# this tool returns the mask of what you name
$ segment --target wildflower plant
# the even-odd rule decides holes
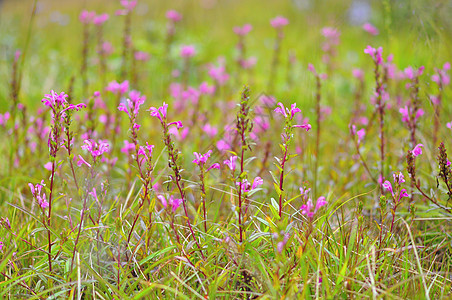
[[[281,136],[282,138],[282,144],[279,145],[281,149],[282,153],[281,158],[276,158],[277,162],[276,166],[279,169],[280,173],[279,181],[275,181],[274,183],[279,199],[278,205],[279,209],[278,216],[282,219],[282,213],[284,204],[283,201],[284,197],[286,196],[284,190],[284,181],[285,177],[284,173],[286,162],[293,157],[297,156],[297,154],[289,154],[289,146],[292,144],[294,136],[293,130],[296,128],[301,128],[307,131],[311,130],[311,125],[307,123],[305,124],[293,124],[293,119],[296,113],[302,112],[299,108],[297,108],[295,103],[291,105],[290,109],[285,107],[280,101],[277,108],[275,108],[274,112],[283,116],[284,118],[284,131]]]

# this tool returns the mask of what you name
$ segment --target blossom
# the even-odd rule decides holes
[[[125,82],[119,83],[115,81],[110,82],[107,87],[106,90],[111,92],[115,94],[121,94],[121,95],[127,92],[129,88],[129,83],[127,79]]]
[[[176,11],[174,10],[168,10],[166,13],[166,18],[169,20],[173,21],[174,23],[178,22],[182,20],[182,15]]]
[[[80,13],[79,18],[80,22],[86,24],[88,24],[92,22],[96,15],[96,14],[94,11],[90,11],[84,10]]]
[[[135,150],[135,146],[136,147],[134,143],[130,143],[126,140],[124,140],[124,146],[120,151],[125,154],[128,155],[134,150]]]
[[[161,201],[162,205],[166,208],[168,207],[168,203],[171,206],[173,214],[175,212],[182,202],[182,199],[176,198],[174,198],[171,194],[167,200],[163,195],[158,195],[157,198]]]
[[[238,157],[236,156],[231,156],[229,159],[224,161],[223,164],[227,165],[230,169],[231,171],[235,171],[236,167],[236,162]]]
[[[196,158],[193,161],[191,161],[199,166],[200,166],[206,163],[208,158],[209,158],[212,152],[212,150],[210,150],[203,155],[196,152],[193,153]]]
[[[422,155],[422,150],[423,144],[417,144],[413,150],[412,151],[413,156],[416,157],[420,155],[421,153]]]
[[[211,138],[215,137],[217,135],[218,131],[216,127],[214,127],[207,123],[202,128],[203,131]]]
[[[109,147],[110,147],[108,143],[102,140],[99,140],[98,143],[91,139],[87,139],[84,141],[84,145],[81,146],[82,149],[86,150],[91,154],[93,158],[96,158],[106,152],[109,151]]]
[[[241,27],[237,26],[233,28],[234,33],[240,36],[244,36],[248,34],[252,29],[252,25],[248,24],[246,24]]]
[[[140,61],[148,61],[150,58],[150,54],[146,52],[140,51],[136,51],[134,54],[134,56],[135,60]]]
[[[168,104],[167,105],[164,101],[163,104],[163,105],[157,109],[158,108],[152,107],[149,109],[150,113],[150,115],[156,117],[162,122],[164,122],[165,119],[166,121]]]
[[[307,204],[302,205],[300,209],[301,209],[301,213],[304,215],[306,215],[310,218],[312,218],[319,209],[327,204],[326,198],[322,196],[317,199],[315,207],[314,206],[312,202],[312,199],[309,198],[306,203]]]
[[[289,20],[281,16],[278,16],[276,17],[270,21],[271,26],[275,28],[281,28],[289,24]]]
[[[399,184],[404,183],[405,181],[403,174],[400,172],[396,172],[398,173],[393,173],[394,183]]]
[[[280,101],[278,104],[278,107],[274,109],[274,112],[281,114],[286,118],[289,118],[291,121],[297,112],[298,113],[302,111],[298,108],[297,108],[295,103],[291,105],[291,108],[285,108],[283,104]],[[302,128],[307,130],[305,131],[309,131],[311,129],[311,125],[306,123],[304,124],[298,125],[294,125],[291,127],[296,128]]]
[[[354,77],[360,80],[363,80],[364,76],[364,72],[360,69],[358,68],[354,68],[352,71],[352,73],[353,77]]]
[[[362,27],[365,31],[372,35],[378,35],[379,33],[378,29],[376,27],[369,23],[365,23]]]
[[[144,96],[140,96],[140,93],[136,91],[132,91],[129,93],[130,99],[126,99],[127,105],[123,102],[118,106],[118,110],[122,111],[127,113],[130,118],[132,118],[132,114],[135,118],[136,117],[139,111],[140,107],[145,101],[146,97]]]
[[[10,113],[9,112],[5,112],[2,116],[2,114],[0,114],[0,124],[1,126],[5,126],[10,117]]]
[[[31,183],[28,184],[30,188],[32,194],[37,201],[41,208],[44,209],[49,207],[49,204],[46,199],[46,194],[44,193],[42,193],[42,187],[45,185],[43,180],[42,179],[41,184],[38,184],[34,185]]]
[[[181,57],[186,58],[193,57],[196,53],[195,47],[192,45],[183,45],[180,50],[180,55]]]
[[[124,9],[116,11],[116,15],[125,15],[129,13],[134,9],[137,4],[137,0],[121,0],[120,2]]]
[[[92,21],[94,25],[100,26],[101,25],[109,19],[109,15],[106,13],[104,13],[100,15],[96,15],[93,19]]]
[[[4,246],[4,244],[1,240],[0,242],[0,251],[2,251]]]
[[[393,194],[393,190],[392,185],[387,179],[382,185],[383,188],[387,190]]]
[[[378,65],[380,65],[383,63],[382,52],[383,51],[382,47],[380,47],[377,49],[374,48],[369,45],[369,47],[368,45],[364,51],[364,53],[365,53],[371,56]]]
[[[209,86],[207,82],[202,82],[199,87],[199,90],[200,94],[205,94],[212,95],[215,91],[215,86]]]

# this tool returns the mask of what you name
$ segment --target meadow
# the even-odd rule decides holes
[[[0,299],[448,299],[452,297],[452,165],[450,159],[452,120],[451,89],[452,5],[449,1],[273,0],[93,0],[6,0],[0,3],[0,202]]]

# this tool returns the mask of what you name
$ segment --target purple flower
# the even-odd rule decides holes
[[[413,150],[412,151],[413,156],[416,157],[420,155],[421,153],[422,155],[422,150],[423,144],[417,144]]]
[[[105,14],[97,15],[95,16],[92,22],[93,22],[93,24],[98,26],[101,25],[109,19],[109,15],[107,13],[103,13]]]
[[[236,162],[238,157],[236,156],[231,156],[229,159],[224,161],[223,164],[227,165],[230,169],[231,171],[235,171],[236,167]]]
[[[397,173],[393,173],[394,183],[399,184],[404,183],[405,181],[403,174],[400,172],[395,172]]]
[[[169,20],[173,21],[174,23],[178,22],[182,20],[182,18],[181,14],[174,10],[168,10],[166,13],[166,18]]]
[[[181,47],[180,54],[181,57],[186,58],[193,57],[196,53],[195,47],[192,45],[185,45]]]
[[[93,158],[100,156],[104,153],[108,151],[109,151],[109,144],[103,140],[99,140],[97,144],[93,139],[88,139],[84,141],[84,145],[81,146],[82,149],[87,150],[91,154]]]
[[[150,54],[146,52],[140,51],[136,51],[134,54],[134,56],[135,60],[140,61],[148,61],[150,58]]]
[[[256,177],[253,182],[251,189],[253,190],[257,188],[259,186],[263,184],[263,179],[260,177]]]
[[[42,179],[41,184],[37,184],[34,186],[30,183],[28,184],[30,188],[31,192],[34,197],[38,202],[38,203],[42,209],[45,209],[49,207],[49,204],[46,199],[46,194],[44,193],[42,193],[42,187],[44,186],[44,182]]]
[[[2,251],[4,246],[4,244],[1,240],[0,242],[0,251]]]
[[[158,108],[152,107],[149,109],[150,113],[150,115],[156,117],[162,122],[166,121],[167,113],[168,103],[167,105],[164,101],[163,104],[163,105],[157,109]]]
[[[374,48],[370,46],[366,46],[368,47],[363,52],[371,56],[378,65],[380,65],[383,63],[382,52],[383,51],[382,47],[380,47],[377,49]]]
[[[271,26],[275,28],[281,28],[289,24],[289,20],[281,16],[278,16],[276,17],[270,21]]]
[[[115,81],[110,82],[107,87],[106,90],[111,92],[115,94],[121,94],[121,95],[127,92],[129,88],[129,83],[126,79],[126,81],[119,83]]]
[[[196,152],[193,153],[195,156],[196,157],[192,162],[200,166],[206,163],[208,158],[209,158],[212,152],[212,150],[209,150],[208,152],[203,155]]]
[[[387,191],[391,192],[392,195],[393,193],[393,189],[391,184],[387,179],[382,185],[384,189],[389,190]]]
[[[372,35],[374,35],[374,36],[379,34],[379,32],[377,28],[371,24],[369,23],[365,23],[362,27],[365,31]]]
[[[304,215],[306,215],[310,218],[312,218],[319,209],[327,204],[326,198],[322,196],[317,199],[315,207],[314,206],[312,202],[312,199],[309,198],[306,203],[307,204],[302,205],[300,209],[301,209],[301,213]]]
[[[134,150],[135,150],[135,146],[136,147],[134,143],[130,143],[126,140],[124,140],[124,146],[120,151],[125,154],[128,155]]]
[[[93,11],[90,12],[86,10],[84,10],[80,13],[79,18],[80,22],[86,24],[88,24],[92,22],[96,15],[97,14]]]
[[[246,24],[241,27],[237,26],[233,28],[234,33],[240,36],[244,36],[248,34],[252,29],[252,25],[248,24]]]

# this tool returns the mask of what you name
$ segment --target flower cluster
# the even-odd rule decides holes
[[[31,192],[33,196],[38,202],[39,206],[43,209],[45,209],[49,207],[49,203],[46,199],[46,195],[45,192],[42,191],[42,187],[45,185],[43,180],[42,182],[41,180],[41,184],[38,184],[34,185],[31,183],[28,184],[30,188]]]
[[[307,204],[302,205],[300,209],[302,214],[307,216],[310,219],[314,218],[313,217],[320,209],[321,208],[327,204],[327,201],[324,199],[326,198],[322,196],[318,198],[316,202],[316,205],[314,206],[311,198],[308,199],[306,203]],[[302,191],[302,189],[299,190]]]
[[[179,207],[182,202],[182,199],[178,198],[174,198],[171,194],[166,200],[165,196],[161,195],[158,195],[157,197],[161,202],[165,209],[168,208],[168,203],[171,208],[171,210],[174,214]]]

